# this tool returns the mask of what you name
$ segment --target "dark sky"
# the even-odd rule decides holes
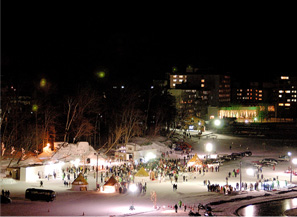
[[[1,20],[1,39],[2,79],[14,75],[20,78],[27,78],[32,79],[44,77],[61,82],[75,83],[94,79],[94,73],[103,68],[107,69],[110,79],[118,77],[132,79],[136,81],[165,78],[165,73],[170,71],[172,66],[179,66],[182,72],[188,63],[198,67],[213,67],[219,72],[231,72],[232,76],[238,78],[249,72],[250,80],[267,79],[273,73],[293,73],[297,71],[296,60],[297,43],[295,29],[295,15],[286,11],[281,15],[273,10],[264,10],[265,7],[243,11],[224,10],[221,14],[208,8],[208,13],[202,14],[203,9],[200,8],[189,16],[183,16],[177,12],[171,12],[160,17],[156,18],[153,12],[141,16],[142,11],[127,18],[132,12],[124,10],[120,13],[111,9],[107,11],[105,7],[88,5],[62,5],[57,3],[31,2],[19,3],[10,1],[2,3]]]

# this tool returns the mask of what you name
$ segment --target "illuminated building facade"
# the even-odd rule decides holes
[[[206,118],[207,110],[208,106],[226,106],[230,104],[231,98],[231,91],[230,76],[227,74],[219,74],[213,71],[209,70],[202,70],[188,66],[185,73],[179,73],[177,69],[173,68],[172,72],[169,76],[169,81],[170,87],[169,92],[176,98],[178,114],[179,118],[183,119],[187,117],[198,117],[204,119]]]
[[[237,105],[239,106],[220,107],[219,111],[218,112],[219,114],[219,118],[236,118],[236,121],[241,122],[260,122],[275,121],[275,108],[273,105],[269,105],[247,106]]]
[[[234,101],[237,103],[246,104],[259,104],[257,103],[263,102],[263,88],[261,87],[260,86],[258,82],[251,82],[249,86],[245,88],[237,88],[235,89],[236,93],[235,99]]]
[[[277,80],[276,79],[275,97],[276,101],[277,115],[278,118],[291,119],[296,119],[297,114],[297,77],[296,77],[284,75],[283,76],[279,76]]]
[[[201,70],[188,66],[185,73],[179,73],[175,67],[172,72],[169,76],[170,84],[170,89],[196,90],[196,96],[202,101],[206,101],[209,105],[217,106],[223,103],[229,103],[231,100],[231,91],[230,76],[227,74],[220,74],[215,72],[211,70]]]

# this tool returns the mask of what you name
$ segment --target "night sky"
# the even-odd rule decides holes
[[[247,12],[230,10],[219,13],[209,8],[206,12],[200,8],[189,16],[183,16],[175,11],[156,18],[153,12],[141,15],[141,11],[134,15],[129,11],[107,10],[104,6],[48,4],[42,2],[18,3],[9,1],[2,4],[2,30],[1,78],[6,79],[12,77],[21,80],[37,79],[45,77],[54,82],[75,84],[94,79],[95,72],[102,69],[107,70],[110,79],[122,79],[131,81],[142,82],[166,78],[165,73],[169,72],[173,66],[177,66],[182,72],[189,63],[198,68],[211,67],[219,73],[230,72],[234,78],[239,78],[249,72],[249,80],[265,80],[271,78],[271,74],[284,73],[292,74],[296,72],[297,47],[295,18],[294,14],[285,12],[282,16],[274,11],[263,11],[264,7],[255,9],[251,8]]]

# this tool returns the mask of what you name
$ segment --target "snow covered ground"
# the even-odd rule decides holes
[[[296,191],[293,191],[284,186],[285,180],[290,181],[290,174],[283,173],[289,166],[289,162],[282,162],[277,165],[275,171],[270,167],[263,167],[264,178],[279,178],[282,187],[277,191],[270,192],[264,191],[247,191],[246,193],[238,195],[225,195],[207,191],[207,187],[203,185],[203,180],[210,180],[210,183],[224,185],[226,182],[226,177],[229,171],[239,168],[239,160],[224,163],[219,172],[209,172],[204,175],[194,174],[188,174],[189,178],[188,182],[183,182],[181,175],[177,184],[178,186],[177,191],[174,192],[170,181],[166,178],[165,182],[151,181],[147,183],[147,194],[135,195],[130,192],[126,194],[108,194],[95,191],[95,180],[92,172],[88,175],[89,188],[89,192],[75,192],[64,186],[62,180],[44,180],[44,189],[51,189],[57,191],[57,198],[54,202],[31,201],[24,198],[25,188],[34,187],[39,188],[39,182],[25,182],[17,181],[5,178],[1,179],[1,188],[5,190],[10,190],[10,196],[13,201],[12,204],[1,204],[1,216],[105,216],[139,215],[154,216],[169,216],[173,215],[188,216],[189,208],[185,213],[183,209],[179,209],[177,214],[171,207],[180,200],[189,207],[193,207],[199,203],[206,204],[213,202],[225,200],[231,202],[221,203],[215,205],[211,205],[214,214],[218,216],[226,216],[235,215],[236,210],[240,207],[255,203],[277,199],[297,197]],[[242,151],[247,149],[253,152],[253,156],[242,158],[242,182],[255,183],[257,177],[247,175],[244,171],[252,165],[252,161],[256,161],[263,158],[272,157],[276,158],[281,154],[285,154],[289,151],[292,152],[292,156],[297,156],[297,141],[274,140],[251,138],[239,138],[221,135],[217,135],[216,139],[204,137],[200,139],[192,137],[190,142],[194,149],[193,153],[205,154],[204,147],[205,143],[211,142],[215,145],[217,154],[225,154]],[[158,210],[153,209],[153,204],[150,198],[150,192],[156,191]],[[239,176],[235,177],[231,177],[228,181],[234,187],[239,180]],[[133,202],[136,209],[132,211],[128,209]],[[297,184],[297,176],[293,176],[293,183]],[[173,153],[172,158],[179,157],[183,157]],[[236,200],[240,198],[246,198],[241,200]],[[279,194],[282,191],[286,193]],[[230,144],[232,147],[230,151]]]

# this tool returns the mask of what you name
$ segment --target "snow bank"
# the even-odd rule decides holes
[[[11,178],[1,178],[0,181],[1,185],[12,184],[16,184],[17,182],[15,179]]]

